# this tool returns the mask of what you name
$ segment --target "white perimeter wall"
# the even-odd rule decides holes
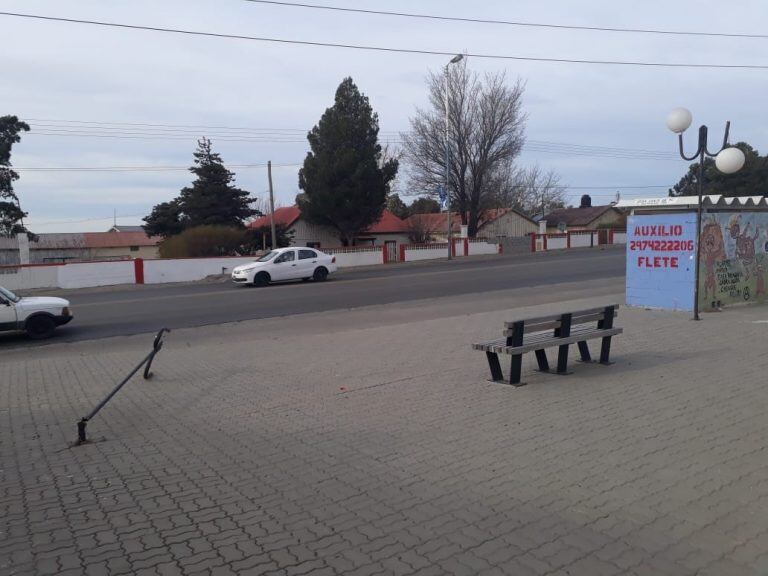
[[[613,243],[616,244],[626,244],[627,240],[627,236],[626,232],[615,232],[613,235]]]
[[[468,255],[498,254],[499,250],[498,244],[485,242],[476,242],[470,241],[468,244]]]
[[[447,258],[448,244],[447,244],[427,247],[406,247],[404,261],[416,261],[443,258]],[[457,251],[461,248],[457,246]]]
[[[144,261],[144,282],[148,284],[180,282],[201,280],[212,275],[230,274],[234,267],[255,261],[256,257],[250,256],[249,257],[227,258],[164,259]]]
[[[135,280],[134,261],[119,261],[116,262],[74,263],[56,267],[58,274],[58,287],[63,288],[78,288],[133,283]]]
[[[570,235],[570,243],[572,248],[583,247],[592,247],[592,232],[584,234],[582,233],[574,233]],[[596,238],[594,243],[597,244]]]
[[[21,290],[29,288],[54,288],[58,286],[58,277],[57,270],[60,266],[32,266],[34,267],[15,268],[15,273],[3,273],[13,268],[7,268],[0,272],[0,285],[11,290]]]
[[[562,249],[567,248],[567,240],[566,236],[561,236],[563,237],[557,236],[559,237],[547,237],[547,250]]]
[[[337,266],[341,268],[348,267],[383,264],[383,252],[381,247],[375,247],[374,249],[368,250],[360,250],[347,252],[342,249],[338,252],[332,249],[325,251],[327,253],[335,256]]]

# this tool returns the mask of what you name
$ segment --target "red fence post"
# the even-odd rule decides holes
[[[571,248],[571,233],[572,232],[568,231],[566,233],[566,248],[569,249]]]
[[[399,247],[399,257],[400,262],[405,262],[406,260],[405,256],[406,250],[406,245],[402,244]]]
[[[134,262],[135,284],[144,284],[144,265],[143,267],[144,262],[142,258],[134,258]]]
[[[464,238],[463,241],[464,252],[464,256],[469,256],[469,240],[468,238]]]
[[[611,229],[610,228],[609,233],[608,243],[612,245],[614,244],[614,229]]]
[[[387,249],[386,245],[382,245],[384,246],[381,246],[382,254],[382,261],[383,265],[388,263],[388,256]]]
[[[547,239],[548,235],[545,233],[543,236],[543,250],[546,251],[547,251]]]
[[[500,242],[499,241],[498,248],[498,254],[502,254],[503,252],[503,244]]]
[[[536,245],[537,235],[534,231],[534,233],[531,233],[531,252],[535,253],[536,251]]]

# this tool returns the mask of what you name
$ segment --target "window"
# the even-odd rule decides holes
[[[260,262],[265,262],[270,260],[275,257],[278,253],[279,252],[274,251],[270,251],[257,260],[255,261]]]
[[[275,261],[275,263],[279,263],[292,261],[295,260],[295,254],[293,250],[282,253]]]
[[[312,250],[301,249],[300,251],[299,249],[299,258],[300,260],[307,259],[312,259],[317,258],[317,254]]]
[[[138,252],[139,250],[139,246],[130,246],[130,251],[133,252]]]

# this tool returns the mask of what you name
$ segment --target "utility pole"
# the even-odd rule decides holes
[[[272,172],[272,168],[271,161],[268,161],[268,178],[269,184],[270,206],[270,216],[271,234],[272,248],[273,250],[277,248],[276,237],[276,231],[274,219],[274,198],[273,191]]]

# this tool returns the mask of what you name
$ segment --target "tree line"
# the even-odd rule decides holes
[[[297,203],[305,220],[334,229],[342,245],[353,244],[359,234],[379,220],[385,207],[400,218],[442,211],[440,191],[448,173],[447,192],[452,210],[474,237],[487,209],[512,208],[532,216],[565,206],[567,187],[556,172],[537,166],[521,166],[518,159],[524,143],[527,118],[523,108],[524,83],[519,79],[509,83],[503,73],[480,75],[468,69],[465,60],[447,70],[427,75],[428,107],[417,109],[410,121],[410,131],[401,135],[403,148],[396,153],[382,147],[379,138],[379,120],[368,99],[348,77],[337,88],[333,101],[307,136],[310,149],[299,172]],[[271,247],[269,229],[248,230],[245,225],[255,216],[264,215],[256,198],[235,185],[235,178],[207,138],[200,139],[190,170],[196,179],[174,199],[157,204],[144,219],[145,232],[164,237],[165,252],[177,255],[204,255],[200,251],[227,253]],[[0,117],[0,235],[32,234],[24,225],[25,213],[12,185],[20,178],[11,165],[11,149],[31,127],[13,115]],[[746,167],[732,176],[718,172],[712,159],[705,160],[706,193],[733,196],[768,194],[768,158],[744,142],[736,144],[746,153]],[[668,194],[672,195],[696,195],[698,170],[694,164]],[[278,225],[277,246],[290,244],[290,231]],[[402,196],[418,197],[407,205]]]

